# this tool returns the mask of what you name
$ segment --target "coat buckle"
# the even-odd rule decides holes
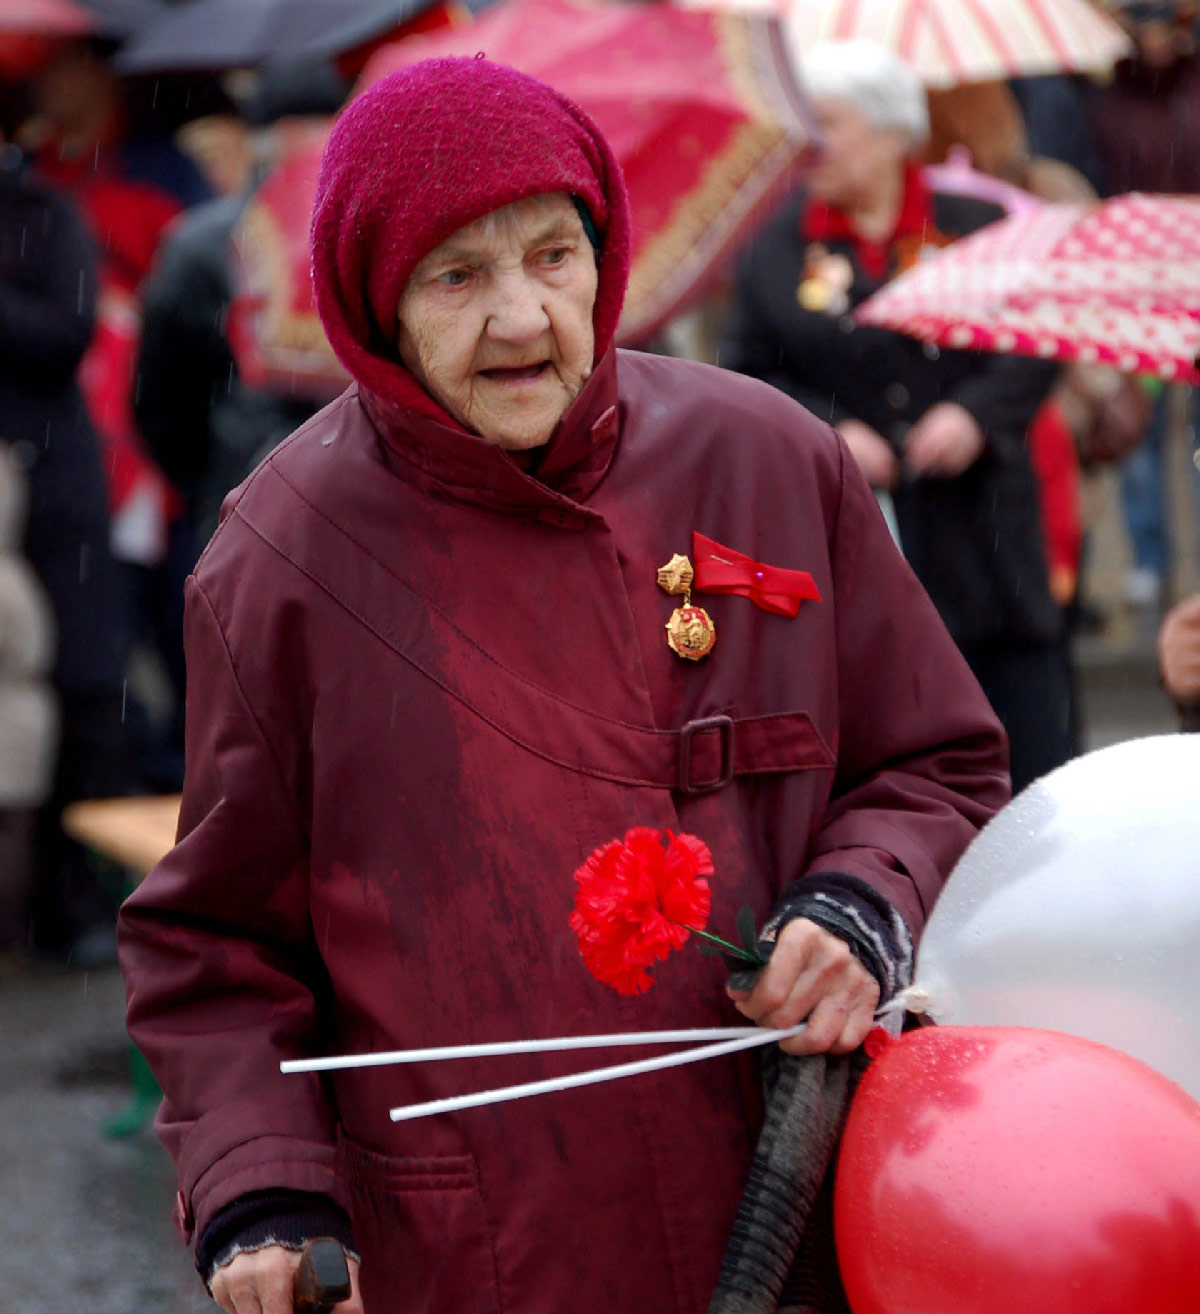
[[[679,731],[678,788],[679,792],[690,795],[704,794],[720,789],[729,783],[733,776],[734,754],[734,722],[728,715],[717,715],[690,721]],[[719,735],[720,764],[718,777],[697,783],[693,778],[692,761],[693,741],[696,735],[715,731]]]

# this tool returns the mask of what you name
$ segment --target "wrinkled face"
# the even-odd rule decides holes
[[[597,289],[597,270],[593,250],[572,201],[563,193],[522,200],[460,229],[421,260],[406,286],[397,311],[399,352],[403,362],[435,400],[466,428],[509,450],[524,450],[543,445],[591,373],[594,347],[592,315]]]
[[[880,179],[892,176],[903,167],[908,151],[905,135],[900,130],[879,128],[852,102],[838,98],[822,97],[814,101],[813,109],[822,134],[823,148],[810,175],[809,184],[811,192],[834,206],[850,207],[869,200],[876,191]]]

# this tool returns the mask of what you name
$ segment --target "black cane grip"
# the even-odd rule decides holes
[[[345,1253],[340,1243],[333,1238],[319,1238],[307,1243],[294,1277],[293,1304],[296,1314],[329,1314],[337,1304],[348,1299],[351,1294],[351,1282]]]

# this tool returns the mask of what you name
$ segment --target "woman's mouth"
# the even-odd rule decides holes
[[[535,380],[541,377],[550,367],[548,361],[542,361],[534,364],[511,367],[501,367],[485,369],[478,371],[481,376],[491,381],[503,384],[510,383],[521,383]]]

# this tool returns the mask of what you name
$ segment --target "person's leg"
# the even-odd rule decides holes
[[[184,586],[197,561],[196,535],[189,521],[179,519],[171,526],[166,556],[160,564],[144,573],[144,641],[165,678],[169,704],[156,720],[150,717],[146,708],[139,709],[139,747],[136,768],[143,787],[162,792],[177,792],[182,787],[186,677],[183,638]]]
[[[1075,753],[1076,720],[1070,669],[1065,650],[1061,645],[1028,645],[1000,643],[968,647],[964,654],[1010,739],[1012,784],[1014,795],[1038,778],[1069,760]]]
[[[1188,389],[1186,413],[1187,435],[1187,449],[1192,460],[1191,503],[1195,538],[1192,545],[1196,562],[1200,563],[1200,388]]]
[[[1157,612],[1170,562],[1170,549],[1164,468],[1166,431],[1169,421],[1169,391],[1164,389],[1155,402],[1149,427],[1143,442],[1124,460],[1121,484],[1122,504],[1133,557],[1132,567],[1126,579],[1127,601],[1136,608]]]
[[[127,786],[121,690],[61,698],[62,737],[52,796],[39,812],[33,907],[34,942],[38,948],[80,966],[111,960],[115,950],[115,921],[120,891],[106,888],[87,852],[61,829],[62,810],[74,801],[123,795]]]
[[[34,811],[28,808],[0,807],[0,952],[26,949],[29,938],[30,892],[33,871]]]

